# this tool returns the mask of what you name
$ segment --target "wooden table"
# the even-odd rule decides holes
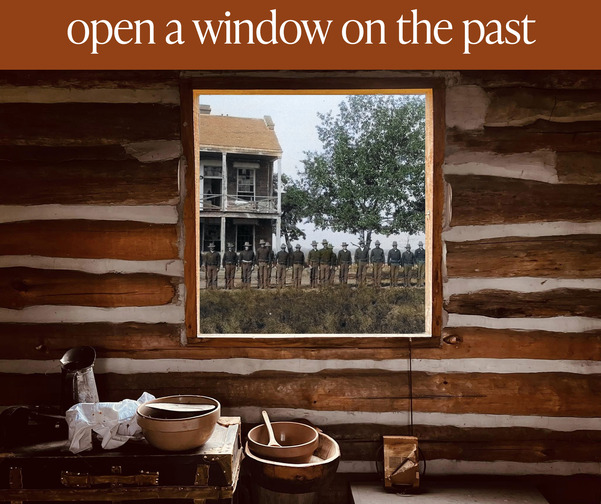
[[[241,422],[239,417],[221,417],[212,436],[207,443],[198,449],[184,452],[165,452],[154,448],[144,441],[127,443],[121,448],[114,450],[95,449],[75,455],[68,451],[68,441],[61,441],[18,447],[6,453],[0,453],[0,500],[15,503],[26,501],[95,501],[114,502],[153,499],[189,499],[198,504],[212,503],[233,504],[242,455],[240,430]]]

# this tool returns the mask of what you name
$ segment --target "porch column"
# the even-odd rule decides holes
[[[227,153],[223,151],[222,156],[222,210],[227,212],[228,205],[227,196],[228,190],[227,186],[228,182],[227,161]]]
[[[277,206],[276,229],[276,244],[275,249],[276,251],[280,249],[281,238],[281,202],[282,186],[281,188],[282,181],[281,158],[278,158],[276,162],[278,171],[277,198]]]
[[[226,242],[225,244],[226,236],[226,218],[225,216],[221,216],[220,235],[221,245],[220,249],[221,248],[220,252],[223,257],[223,255],[226,249]]]

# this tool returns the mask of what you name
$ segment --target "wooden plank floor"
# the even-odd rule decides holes
[[[421,486],[418,492],[411,494],[398,494],[386,492],[381,485],[374,482],[364,483],[355,483],[351,485],[353,504],[393,504],[402,502],[406,499],[410,500],[411,504],[540,504],[548,504],[546,500],[532,483],[507,479],[479,479],[447,478],[428,478],[427,482]]]

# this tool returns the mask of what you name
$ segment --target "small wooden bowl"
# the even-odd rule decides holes
[[[269,437],[267,429],[264,424],[259,425],[250,430],[248,434],[248,445],[250,450],[257,455],[266,459],[292,463],[305,463],[309,461],[313,453],[317,448],[319,444],[319,434],[317,430],[310,426],[302,423],[294,422],[282,421],[271,423],[276,439],[281,446],[269,446]]]

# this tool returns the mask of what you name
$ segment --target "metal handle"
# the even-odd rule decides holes
[[[68,471],[61,471],[61,484],[66,487],[73,488],[90,488],[95,485],[99,485],[108,484],[113,487],[125,485],[146,486],[157,486],[159,483],[159,472],[148,472],[142,471],[138,474],[130,475],[113,474],[109,475],[91,475],[87,473],[79,473]]]

